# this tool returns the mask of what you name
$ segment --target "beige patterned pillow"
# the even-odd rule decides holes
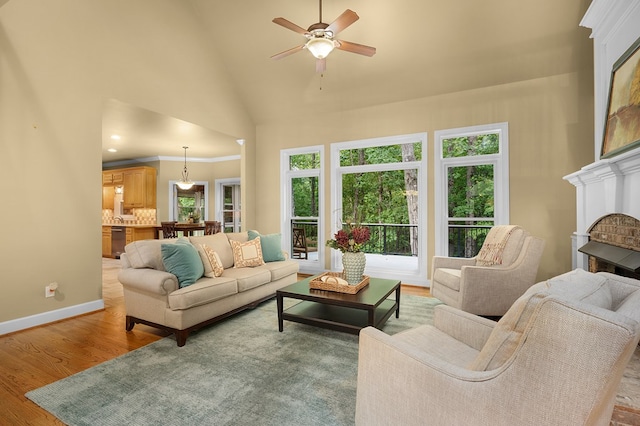
[[[243,243],[229,239],[231,245],[234,259],[234,268],[252,267],[259,266],[264,264],[260,240],[261,239],[257,238]]]
[[[206,258],[205,269],[205,276],[210,277],[218,277],[222,275],[224,268],[221,260],[217,252],[215,252],[212,248],[205,244],[201,244],[200,246],[205,255],[203,259],[203,264]]]

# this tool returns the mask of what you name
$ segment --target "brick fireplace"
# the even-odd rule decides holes
[[[589,230],[590,240],[585,246],[581,247],[579,251],[588,255],[588,269],[592,272],[609,272],[633,278],[640,279],[640,220],[624,214],[609,214],[596,221]]]

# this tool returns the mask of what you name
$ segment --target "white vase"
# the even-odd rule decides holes
[[[366,257],[364,252],[344,252],[342,258],[342,263],[343,263],[345,279],[349,285],[356,285],[362,281],[362,276],[363,276],[366,264]]]

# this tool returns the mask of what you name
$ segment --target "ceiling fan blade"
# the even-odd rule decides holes
[[[300,45],[295,47],[271,56],[271,59],[280,59],[284,57],[288,56],[301,50],[304,48],[304,45]]]
[[[355,53],[371,57],[376,53],[376,48],[356,43],[345,41],[340,40],[336,40],[337,42],[337,49],[353,53]]]
[[[324,59],[317,59],[316,62],[316,73],[321,73],[325,72],[326,68],[326,58],[322,58]]]
[[[325,31],[331,31],[334,36],[352,24],[360,18],[354,11],[348,9],[344,12],[335,20],[327,27]]]
[[[284,27],[300,34],[304,35],[309,34],[307,30],[281,17],[277,17],[279,18],[275,18],[271,21],[273,22]]]

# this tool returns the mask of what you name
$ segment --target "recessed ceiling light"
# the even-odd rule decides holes
[[[112,134],[114,135],[111,135],[111,139],[115,140],[119,140],[122,138],[118,135],[116,134]]]
[[[113,148],[109,148],[108,151],[109,152],[113,153],[117,152],[117,149]]]

